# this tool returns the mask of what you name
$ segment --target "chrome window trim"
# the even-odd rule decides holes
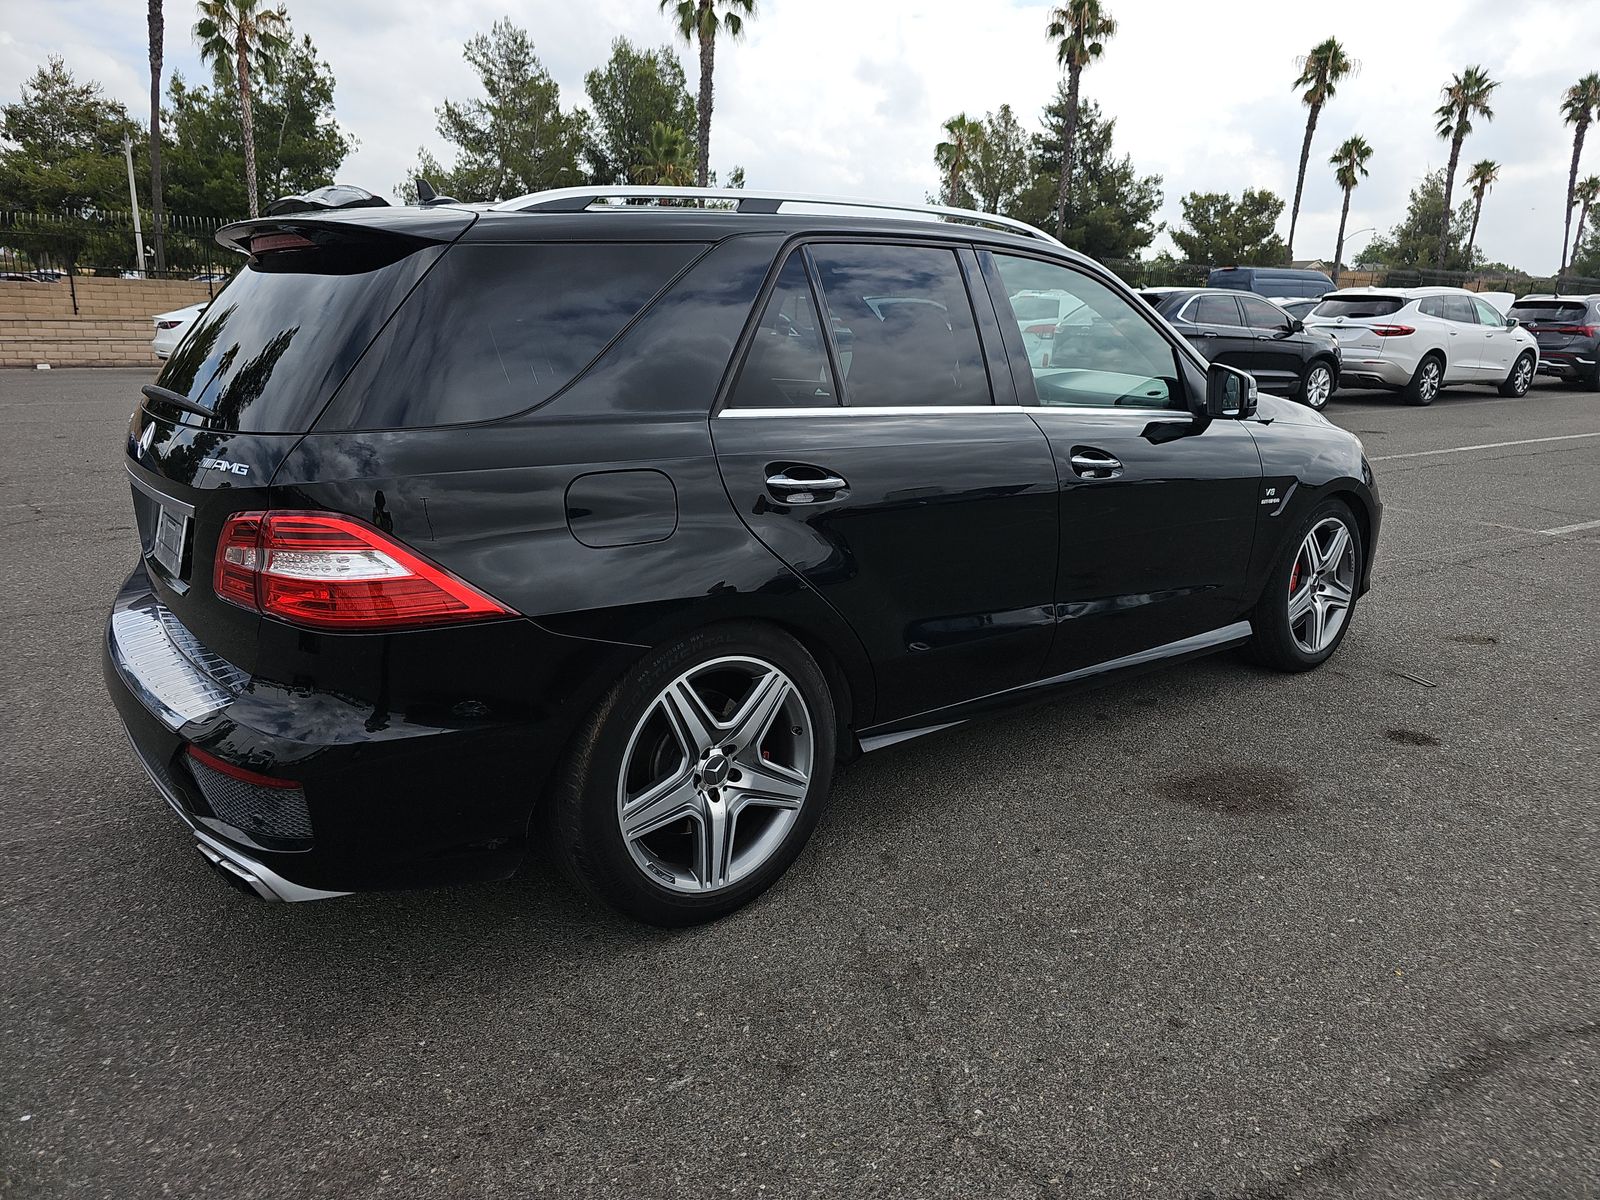
[[[727,408],[716,414],[716,419],[763,419],[793,417],[802,418],[843,415],[874,416],[967,414],[976,412],[1089,414],[1123,414],[1145,416],[1194,416],[1187,408],[1164,408],[1118,405],[947,405],[942,406],[770,408]]]

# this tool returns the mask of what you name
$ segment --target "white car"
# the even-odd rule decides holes
[[[1453,287],[1420,287],[1412,288],[1349,288],[1328,293],[1305,320],[1306,326],[1336,336],[1342,353],[1340,385],[1401,390],[1408,404],[1430,405],[1444,385],[1469,383],[1496,386],[1504,396],[1519,397],[1526,393],[1539,366],[1537,339],[1504,314],[1513,299],[1508,293],[1477,293]]]
[[[158,358],[165,360],[175,349],[194,322],[207,306],[207,302],[201,302],[173,311],[157,315],[153,319],[155,331],[151,346]]]
[[[1065,290],[1024,290],[1010,297],[1030,365],[1037,367],[1051,367],[1050,357],[1058,325],[1067,322],[1072,315],[1084,309],[1084,302]],[[1087,322],[1089,314],[1083,313],[1081,319]]]

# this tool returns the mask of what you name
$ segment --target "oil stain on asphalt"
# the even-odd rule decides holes
[[[1228,813],[1253,812],[1284,812],[1294,808],[1294,798],[1302,786],[1298,776],[1284,769],[1250,764],[1239,764],[1229,768],[1179,773],[1166,777],[1159,789],[1168,799],[1208,811]]]
[[[1436,747],[1441,744],[1438,738],[1431,735],[1417,731],[1404,728],[1392,728],[1385,730],[1384,736],[1390,741],[1405,745],[1424,747]]]

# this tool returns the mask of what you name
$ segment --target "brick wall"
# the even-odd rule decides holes
[[[203,282],[78,277],[70,284],[65,278],[52,283],[0,281],[0,367],[30,367],[42,362],[55,366],[156,366],[158,362],[150,347],[155,315],[209,299],[211,292]],[[77,314],[73,313],[73,286],[77,295]]]

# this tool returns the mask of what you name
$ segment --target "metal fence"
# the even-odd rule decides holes
[[[164,214],[161,225],[165,269],[154,270],[156,234],[148,214],[141,214],[142,233],[136,237],[131,211],[85,210],[44,213],[0,208],[0,280],[23,278],[54,280],[72,276],[87,276],[193,280],[210,276],[219,284],[243,259],[217,244],[214,234],[231,219]],[[141,236],[145,253],[144,262],[139,261],[138,244]]]
[[[1535,293],[1553,293],[1557,291],[1555,277],[1536,277],[1520,273],[1443,271],[1424,268],[1378,266],[1370,269],[1344,269],[1336,282],[1338,287],[1390,287],[1453,286],[1481,292],[1509,292],[1519,296]],[[1110,260],[1104,264],[1132,287],[1178,286],[1183,287],[1206,287],[1211,267],[1207,264],[1177,262],[1167,259],[1146,260]],[[1570,275],[1563,277],[1560,291],[1567,294],[1600,294],[1600,279]]]

